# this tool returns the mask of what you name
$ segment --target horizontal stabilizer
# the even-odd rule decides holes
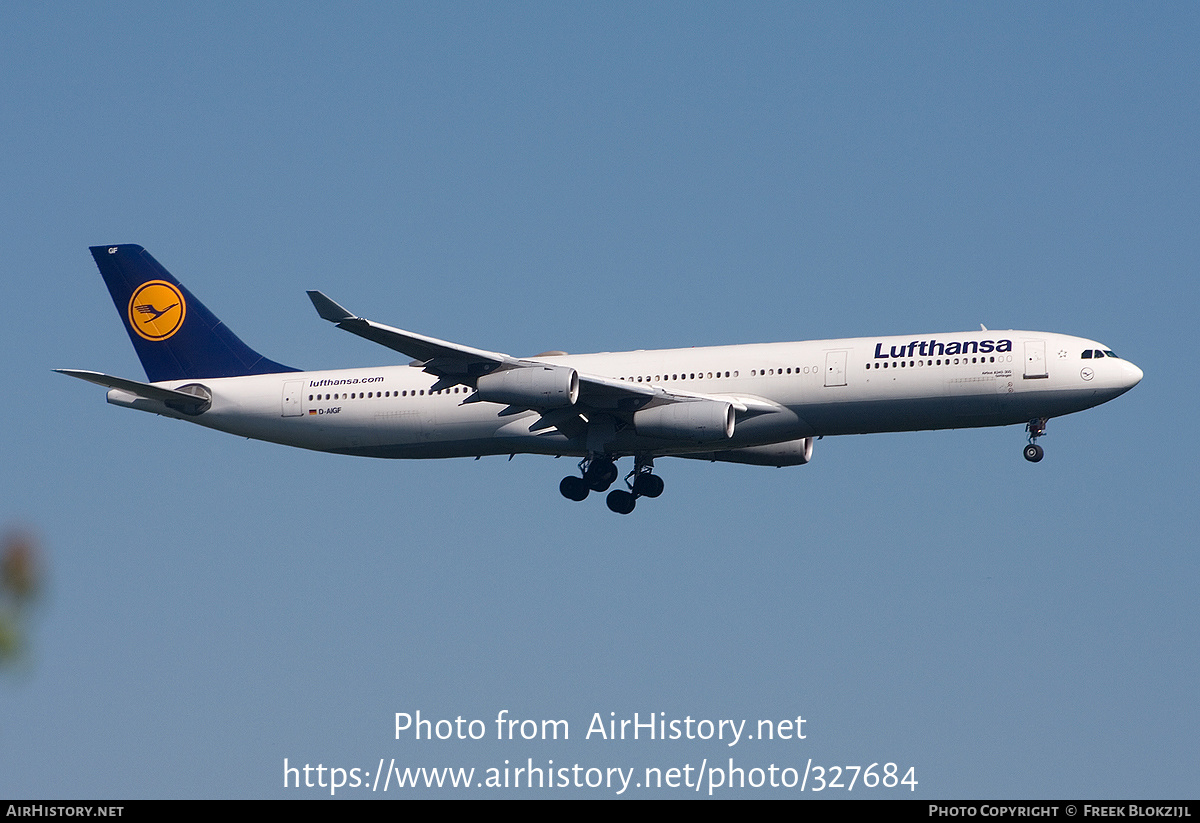
[[[117,389],[131,393],[146,399],[177,404],[185,406],[198,406],[208,402],[206,398],[149,384],[86,370],[56,369],[54,371],[108,388]]]

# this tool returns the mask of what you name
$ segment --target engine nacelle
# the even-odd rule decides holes
[[[577,372],[573,368],[547,365],[514,368],[478,377],[476,385],[478,399],[491,402],[538,408],[557,408],[575,405],[579,395],[579,380]]]
[[[802,465],[806,464],[812,457],[814,438],[807,437],[781,443],[750,447],[717,452],[704,456],[712,461],[729,462],[753,465],[778,467]]]
[[[638,435],[646,437],[690,440],[696,442],[709,442],[729,439],[734,435],[735,413],[731,403],[712,400],[697,400],[660,405],[638,411],[633,416],[634,427]]]

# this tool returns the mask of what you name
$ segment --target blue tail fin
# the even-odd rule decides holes
[[[141,246],[130,244],[90,248],[150,382],[290,372],[297,370],[267,359],[247,346],[147,252]]]

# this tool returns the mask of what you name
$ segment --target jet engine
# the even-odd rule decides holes
[[[726,440],[733,436],[735,420],[735,411],[730,403],[712,400],[697,400],[660,405],[638,411],[633,416],[634,427],[638,435],[646,437],[689,440],[699,442]]]
[[[729,450],[694,456],[714,461],[777,467],[805,465],[812,457],[814,437],[807,437],[780,443]],[[692,455],[680,455],[691,457]]]
[[[478,400],[544,409],[567,407],[575,404],[579,395],[579,380],[577,372],[571,367],[549,366],[522,367],[496,372],[479,377],[476,384]]]

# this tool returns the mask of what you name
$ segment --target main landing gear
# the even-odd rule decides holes
[[[611,511],[621,514],[629,514],[634,510],[637,498],[642,497],[656,498],[661,495],[664,489],[663,479],[653,473],[653,458],[635,458],[635,468],[625,477],[629,491],[619,489],[613,490],[606,496],[606,504]],[[606,456],[588,457],[580,463],[581,477],[572,476],[564,477],[560,483],[560,491],[565,498],[575,501],[583,501],[591,491],[604,492],[615,482],[619,473],[613,460]]]
[[[619,474],[614,462],[606,457],[589,457],[580,463],[582,477],[569,476],[563,478],[560,484],[560,491],[565,498],[575,501],[583,501],[591,491],[603,492],[607,490],[617,478]]]
[[[1036,463],[1042,460],[1044,455],[1044,451],[1042,447],[1037,445],[1036,440],[1045,434],[1046,426],[1046,418],[1036,418],[1027,423],[1026,430],[1029,434],[1029,443],[1025,447],[1023,452],[1025,459],[1031,462]]]
[[[633,511],[638,497],[658,498],[664,490],[664,481],[653,473],[653,464],[652,459],[643,460],[639,458],[635,460],[635,469],[625,478],[629,491],[619,489],[610,492],[605,501],[611,511],[621,514],[628,514]]]

